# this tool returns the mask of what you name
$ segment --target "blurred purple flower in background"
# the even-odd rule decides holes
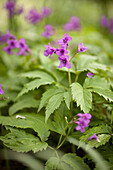
[[[30,49],[29,48],[27,44],[26,46],[25,40],[26,39],[22,38],[17,42],[16,47],[17,48],[19,48],[19,51],[17,53],[18,57],[20,55],[26,55],[26,52],[29,52]]]
[[[90,72],[88,72],[87,75],[87,77],[92,78],[94,77],[91,77],[95,75],[94,74]]]
[[[100,25],[105,28],[109,27],[109,21],[107,17],[105,16],[101,16],[100,21]]]
[[[80,20],[78,17],[74,16],[73,15],[70,19],[70,21],[64,25],[64,30],[67,31],[72,31],[73,30],[80,31],[81,27]]]
[[[8,11],[9,17],[10,19],[14,14],[15,6],[15,2],[14,1],[10,1],[8,0],[5,5],[6,10]]]
[[[39,14],[38,10],[35,9],[37,8],[34,8],[29,11],[27,16],[26,17],[27,20],[32,24],[37,24],[41,19],[42,18],[40,12]]]
[[[97,137],[95,133],[93,135],[89,137],[88,141],[92,140],[90,139],[94,139],[99,142],[101,141],[97,138]]]
[[[68,56],[62,55],[64,56],[60,56],[58,59],[60,60],[60,63],[59,68],[67,67],[69,70],[71,67],[71,63],[69,61],[69,56],[67,55]]]
[[[90,121],[91,117],[92,117],[90,113],[86,113],[82,114],[83,113],[78,113],[77,116],[79,117],[78,121],[75,121],[75,122],[78,126],[74,129],[82,131],[80,132],[83,133],[85,132],[85,128],[89,126]]]
[[[51,8],[44,7],[42,13],[42,17],[46,17],[50,15],[52,10],[51,9]]]
[[[0,93],[1,95],[5,93],[4,92],[2,88],[1,89],[2,85],[0,83]]]
[[[46,37],[47,39],[51,39],[50,38],[54,33],[54,29],[52,25],[45,25],[45,30],[42,34],[42,36]]]
[[[112,17],[109,23],[109,30],[112,35],[113,33],[113,19]]]
[[[3,52],[4,50],[7,54],[12,55],[15,53],[13,52],[12,51],[12,47],[10,46],[6,46],[8,47],[4,47],[3,50]]]
[[[16,13],[16,15],[20,15],[23,11],[23,8],[21,7],[16,7],[16,1],[12,1],[14,0],[10,1],[12,0],[8,0],[5,5],[5,7],[4,5],[5,9],[9,12],[8,13],[9,18],[12,18]]]
[[[77,52],[84,52],[88,49],[87,48],[86,46],[85,48],[83,43],[79,43]]]

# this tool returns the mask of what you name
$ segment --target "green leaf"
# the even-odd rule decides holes
[[[112,109],[111,118],[111,125],[113,122],[113,111]]]
[[[38,112],[42,109],[52,96],[56,94],[60,93],[64,91],[62,88],[59,88],[55,86],[49,89],[44,93],[43,93],[40,103],[38,110]]]
[[[48,170],[52,170],[54,169],[61,170],[89,170],[89,167],[84,163],[83,159],[77,156],[75,155],[77,154],[73,154],[69,153],[71,154],[66,154],[60,159],[61,158],[51,157],[46,163],[46,168],[44,169]]]
[[[26,108],[37,108],[39,104],[39,101],[35,99],[31,96],[27,95],[27,96],[23,98],[17,102],[12,105],[9,109],[9,115],[12,115],[18,111],[23,109]]]
[[[91,78],[87,78],[86,77],[85,82],[83,86],[85,88],[102,88],[102,90],[104,86],[104,89],[109,89],[110,87],[110,86],[106,79],[104,78],[102,78],[98,76],[94,76],[91,80]]]
[[[47,121],[50,116],[55,110],[56,109],[59,107],[62,101],[63,100],[64,92],[60,93],[59,93],[55,95],[50,98],[48,103],[46,107],[46,115],[45,120],[47,123]]]
[[[88,154],[96,164],[98,166],[98,170],[109,170],[108,164],[106,163],[99,153],[100,152],[98,152],[94,149],[90,147],[91,146],[84,144],[86,143],[80,142],[77,140],[73,138],[69,137],[68,138],[67,140],[71,143],[78,146],[80,143],[81,145],[80,146],[84,151],[88,153]]]
[[[88,113],[92,107],[92,95],[89,89],[86,89],[82,87],[79,83],[73,83],[71,86],[72,92],[73,100],[77,102],[77,106],[80,106],[81,110],[82,110],[86,113]]]
[[[65,154],[62,158],[61,160],[70,165],[73,169],[74,170],[90,170],[90,168],[84,163],[83,159],[75,155],[76,154],[68,153],[70,154]]]
[[[21,116],[25,116],[26,119],[16,118],[16,114],[15,116],[8,117],[10,116],[0,116],[0,124],[14,127],[21,128],[30,128],[34,130],[34,131],[38,133],[38,136],[42,139],[40,140],[45,140],[43,141],[47,140],[47,138],[49,135],[48,127],[44,122],[44,117],[39,115],[37,115],[33,113],[28,114],[26,113],[20,113]]]
[[[96,59],[96,57],[94,56],[84,54],[80,54],[79,56],[79,60],[77,64],[77,72],[82,72],[80,71],[88,70],[90,66],[90,64],[92,64]]]
[[[49,79],[53,80],[53,78],[49,73],[42,71],[33,71],[29,72],[23,73],[21,75],[22,77],[35,78]]]
[[[12,132],[10,132],[4,136],[0,136],[0,140],[2,140],[4,144],[4,145],[13,150],[19,152],[27,152],[32,150],[34,153],[39,151],[43,151],[42,150],[47,148],[48,144],[45,142],[41,142],[38,138],[31,134],[27,133],[23,130],[15,129],[11,128],[7,128]]]
[[[99,94],[99,95],[104,97],[105,99],[111,101],[109,102],[113,101],[113,92],[111,90],[107,89],[104,89],[94,88],[92,89],[91,90],[91,91],[96,93]]]
[[[15,100],[16,100],[21,96],[26,93],[28,93],[28,92],[37,88],[37,89],[42,85],[51,84],[55,81],[53,79],[49,79],[43,78],[45,79],[38,79],[34,80],[29,83],[25,84],[24,87],[18,95]]]
[[[65,92],[64,95],[64,100],[68,109],[70,109],[71,96],[70,92],[68,91],[69,92]]]

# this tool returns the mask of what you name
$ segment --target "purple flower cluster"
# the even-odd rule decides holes
[[[113,33],[113,18],[109,19],[105,16],[102,16],[100,19],[100,24],[103,28],[107,28],[112,35]]]
[[[78,113],[77,116],[79,117],[78,121],[75,121],[75,122],[77,125],[75,129],[78,130],[82,131],[80,132],[83,133],[85,132],[85,128],[89,126],[90,120],[92,117],[90,113],[86,113],[82,114],[83,113]]]
[[[28,13],[26,17],[26,18],[29,22],[30,23],[32,24],[36,24],[44,18],[50,15],[51,13],[51,9],[50,8],[44,7],[42,10],[42,12],[39,12],[36,8],[32,8]]]
[[[8,39],[16,39],[16,37],[10,33],[9,29],[6,34],[2,35],[4,34],[0,33],[0,43],[6,43]]]
[[[59,68],[67,67],[69,70],[71,67],[71,63],[69,61],[69,56],[66,54],[68,54],[68,50],[66,49],[68,45],[68,42],[72,40],[72,38],[68,35],[70,34],[65,33],[63,37],[63,39],[59,39],[58,42],[59,46],[60,44],[61,46],[60,48],[56,48],[56,49],[52,47],[51,46],[49,42],[49,45],[45,45],[46,50],[44,52],[44,56],[49,56],[50,59],[52,55],[54,53],[59,56],[58,58],[60,62]]]
[[[46,48],[44,52],[44,56],[49,56],[50,60],[53,53],[54,55],[54,53],[59,56],[58,58],[60,62],[59,68],[61,68],[65,67],[69,69],[71,68],[71,64],[70,62],[73,57],[69,60],[69,55],[67,55],[68,53],[68,49],[67,51],[68,45],[68,43],[72,40],[72,36],[71,38],[68,33],[66,33],[63,35],[63,39],[59,39],[58,42],[59,46],[60,44],[61,46],[60,48],[56,48],[52,47],[50,43],[47,45],[45,45],[45,49]],[[80,43],[78,47],[78,49],[75,54],[76,54],[80,52],[85,52],[87,49],[88,48],[83,46],[85,45],[82,43]]]
[[[50,38],[54,33],[54,29],[52,25],[45,25],[45,30],[42,34],[42,36],[46,37],[47,39],[51,39]]]
[[[16,4],[15,1],[11,1],[11,0],[10,1],[8,0],[5,5],[5,8],[8,12],[9,18],[13,17],[15,14],[18,15],[19,15],[23,12],[23,8],[20,7],[16,8]]]
[[[67,31],[72,31],[73,30],[80,31],[81,27],[80,20],[78,17],[74,16],[73,15],[70,19],[70,21],[64,25],[64,30]]]
[[[10,31],[8,31],[1,39],[1,43],[3,41],[7,43],[9,45],[4,48],[3,47],[3,51],[4,51],[8,54],[10,55],[13,54],[11,55],[16,54],[11,50],[18,48],[16,49],[20,49],[19,50],[16,55],[26,55],[27,51],[28,53],[30,49],[29,48],[27,44],[26,46],[25,40],[26,39],[22,38],[18,41],[17,41],[16,37],[10,34]]]
[[[5,93],[4,92],[2,88],[1,89],[2,85],[0,83],[0,93],[1,95]]]

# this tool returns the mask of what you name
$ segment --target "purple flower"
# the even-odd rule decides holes
[[[4,92],[2,88],[1,89],[2,85],[0,83],[0,93],[1,95],[5,93]]]
[[[15,53],[13,52],[12,51],[12,47],[10,46],[6,46],[8,47],[3,48],[3,52],[4,50],[7,54],[12,55]]]
[[[18,40],[14,39],[9,40],[11,39],[7,40],[8,45],[12,48],[16,48],[16,45],[17,41]]]
[[[8,11],[10,19],[12,16],[13,16],[15,8],[15,2],[11,1],[7,1],[5,5],[5,7]]]
[[[70,19],[70,21],[64,25],[64,30],[66,31],[70,31],[74,30],[79,31],[81,29],[80,20],[78,17],[74,16],[73,15]]]
[[[51,13],[51,9],[46,7],[44,7],[42,13],[42,17],[46,17],[50,15]]]
[[[97,137],[95,133],[93,135],[89,137],[88,141],[91,141],[89,140],[94,139],[98,141],[99,143],[100,141]]]
[[[46,50],[44,52],[44,56],[49,56],[50,60],[51,58],[51,56],[54,52],[55,54],[55,49],[51,47],[51,45],[52,44],[48,43],[50,45],[45,45]]]
[[[89,78],[94,78],[91,76],[94,76],[94,74],[90,72],[88,72],[87,75]]]
[[[2,35],[1,33],[0,36],[0,43],[4,43],[7,42],[8,39],[16,39],[16,37],[10,33],[9,29],[6,34]]]
[[[56,51],[56,55],[61,56],[66,55],[64,54],[68,54],[68,51],[63,47],[62,47],[58,49],[57,47]]]
[[[68,42],[72,40],[72,36],[71,38],[68,33],[66,33],[63,35],[63,39],[59,39],[58,41],[58,45],[59,44],[63,46],[66,46],[67,48]]]
[[[107,17],[106,16],[102,16],[100,19],[100,25],[105,28],[109,27],[109,21]]]
[[[26,18],[31,24],[37,24],[41,19],[41,14],[39,14],[37,10],[34,8],[30,10]]]
[[[85,128],[89,126],[90,121],[91,117],[92,117],[90,113],[85,113],[83,114],[79,113],[76,115],[80,117],[79,118],[77,122],[76,120],[75,122],[77,125],[78,126],[74,129],[78,130],[82,131],[80,132],[83,133],[85,132]]]
[[[83,46],[85,45],[83,43],[79,43],[78,49],[77,52],[85,52],[87,49],[88,48]]]
[[[23,39],[22,37],[19,41],[18,43],[17,41],[16,48],[19,48],[19,51],[17,53],[18,57],[20,55],[26,55],[26,51],[27,52],[30,50],[28,46],[29,45],[26,45],[24,37]]]
[[[58,58],[60,61],[59,69],[60,68],[67,67],[69,70],[71,67],[71,63],[69,61],[69,56],[67,56],[63,55],[65,56],[61,56]]]
[[[46,37],[47,39],[51,39],[50,38],[54,33],[54,29],[52,25],[45,25],[45,30],[42,34],[42,36]]]

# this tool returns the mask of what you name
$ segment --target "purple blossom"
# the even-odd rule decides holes
[[[87,48],[86,46],[85,48],[83,43],[79,43],[77,52],[84,52],[88,49]]]
[[[51,45],[52,44],[48,43],[50,45],[45,45],[46,50],[44,52],[44,56],[49,56],[50,60],[51,58],[51,56],[54,52],[55,54],[55,49],[51,47]]]
[[[8,39],[16,39],[16,37],[10,33],[9,29],[6,34],[2,35],[1,33],[0,36],[0,43],[4,43],[7,42]]]
[[[91,76],[94,76],[94,74],[90,72],[88,72],[87,75],[89,78],[94,78]]]
[[[71,63],[69,61],[69,56],[67,56],[63,55],[65,56],[61,56],[58,58],[60,61],[59,69],[60,68],[67,67],[69,70],[71,67]]]
[[[12,51],[12,47],[10,46],[6,46],[8,47],[3,48],[3,52],[4,50],[7,54],[12,55],[15,53],[13,52]]]
[[[52,25],[45,25],[45,30],[42,34],[42,36],[46,37],[47,39],[51,39],[50,38],[54,33],[54,29]]]
[[[14,14],[15,6],[15,2],[11,1],[7,1],[5,5],[5,7],[8,11],[10,19]]]
[[[83,133],[85,132],[85,128],[89,126],[90,121],[91,117],[92,117],[90,113],[83,113],[85,114],[78,113],[77,116],[79,117],[78,121],[75,121],[75,122],[77,125],[75,129],[78,130],[82,131],[80,132]]]
[[[101,141],[97,138],[97,137],[95,133],[93,135],[89,137],[88,141],[92,140],[90,139],[94,139],[99,142]]]
[[[18,57],[20,55],[26,55],[26,51],[27,52],[30,50],[28,46],[29,45],[26,45],[24,37],[23,39],[22,37],[19,41],[18,43],[17,41],[16,48],[19,48],[19,51],[17,53]]]
[[[66,31],[70,31],[74,30],[79,31],[81,28],[80,19],[78,17],[74,16],[73,15],[70,19],[70,21],[64,25],[64,30]]]
[[[72,40],[72,36],[71,38],[68,33],[66,33],[63,35],[63,39],[59,39],[58,41],[58,45],[59,44],[63,46],[66,46],[67,48],[68,42]]]
[[[0,83],[0,93],[1,95],[5,93],[4,92],[2,88],[1,89],[2,85]]]
[[[34,8],[30,10],[26,18],[31,24],[37,24],[41,19],[42,18],[40,13],[38,13],[38,11]]]
[[[56,51],[56,55],[61,56],[66,55],[64,54],[68,54],[68,50],[67,50],[63,47],[62,47],[58,49],[57,47]]]
[[[106,16],[102,16],[100,19],[100,25],[105,28],[109,27],[109,21],[107,17]]]
[[[51,9],[46,7],[44,7],[42,13],[42,17],[46,17],[50,15],[51,13]]]
[[[12,48],[16,48],[16,45],[17,41],[18,40],[14,39],[9,40],[11,39],[7,40],[8,45]]]

